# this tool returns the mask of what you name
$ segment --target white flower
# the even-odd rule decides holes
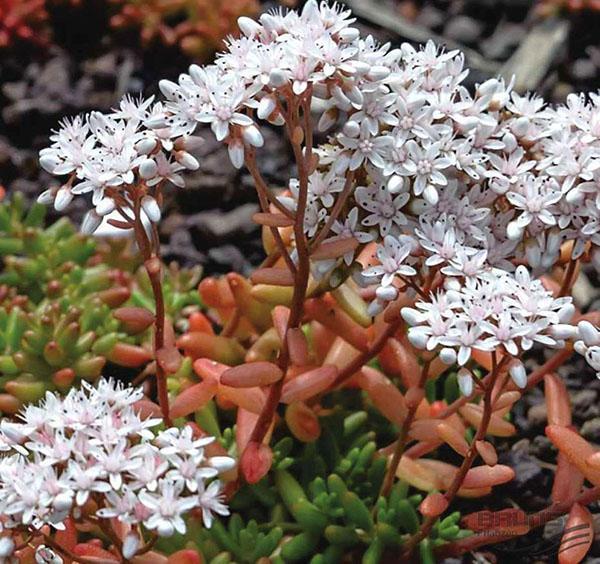
[[[377,258],[381,264],[366,269],[362,274],[368,278],[372,277],[381,278],[381,282],[382,286],[388,286],[392,284],[396,276],[412,276],[416,275],[416,269],[404,263],[410,254],[412,246],[410,242],[403,242],[392,236],[386,236],[383,242],[383,246],[379,246],[377,250]]]
[[[222,485],[219,481],[213,481],[205,490],[202,482],[200,483],[199,500],[199,504],[202,509],[203,521],[206,527],[209,528],[212,526],[213,516],[213,512],[223,516],[229,515],[229,509],[223,502],[223,497],[221,493]]]

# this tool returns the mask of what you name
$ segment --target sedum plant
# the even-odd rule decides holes
[[[549,106],[533,95],[520,96],[502,79],[490,79],[470,91],[462,84],[467,74],[461,52],[440,50],[431,42],[419,50],[405,43],[396,49],[359,34],[347,9],[309,0],[300,12],[274,12],[237,20],[243,36],[229,39],[213,65],[193,66],[175,82],[160,81],[164,101],[126,99],[110,114],[93,113],[63,122],[39,157],[43,167],[66,181],[39,198],[62,211],[76,195],[90,193],[93,205],[82,227],[89,234],[104,222],[134,234],[155,301],[129,312],[129,323],[151,320],[158,407],[147,399],[146,409],[160,412],[166,427],[196,429],[216,437],[219,447],[238,459],[237,477],[225,490],[232,508],[242,513],[207,529],[189,526],[169,543],[155,545],[167,555],[189,545],[213,563],[267,559],[272,562],[415,561],[430,562],[529,532],[557,515],[569,514],[559,561],[580,562],[593,538],[573,544],[568,532],[593,524],[587,505],[599,499],[598,452],[573,428],[567,390],[555,372],[577,351],[598,371],[600,338],[598,313],[579,311],[570,296],[582,266],[599,267],[600,96],[570,95],[565,105]],[[226,143],[232,163],[251,172],[262,209],[253,219],[262,226],[266,260],[247,280],[236,273],[203,280],[198,288],[205,310],[191,313],[178,337],[166,313],[157,227],[165,185],[184,186],[184,170],[199,167],[193,153],[199,124],[208,124],[217,141]],[[515,476],[513,468],[499,463],[494,438],[515,435],[509,411],[526,391],[543,382],[548,414],[547,436],[559,451],[549,509],[531,516],[510,507],[497,513],[484,509],[463,517],[455,511],[457,498],[483,499]],[[268,185],[258,167],[266,126],[282,127],[295,157],[296,174],[282,190]],[[532,371],[524,361],[545,350],[547,360]],[[102,549],[119,549],[119,539],[103,538]],[[316,128],[330,132],[326,142],[316,144]],[[506,518],[520,526],[488,528]],[[361,422],[370,430],[353,437]]]

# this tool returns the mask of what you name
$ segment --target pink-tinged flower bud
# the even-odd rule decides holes
[[[57,166],[61,164],[61,161],[57,157],[50,155],[44,155],[40,157],[39,162],[42,167],[45,170],[53,175]]]
[[[512,122],[510,127],[515,136],[522,137],[526,135],[528,131],[530,125],[530,121],[528,117],[524,116],[518,118]]]
[[[513,360],[509,368],[509,373],[513,381],[519,388],[523,389],[527,384],[527,374],[523,363],[517,360]]]
[[[150,221],[154,223],[158,222],[161,218],[161,211],[159,206],[157,202],[153,197],[147,195],[142,198],[141,202],[141,206]]]
[[[159,88],[165,97],[170,100],[174,100],[177,96],[179,89],[179,85],[171,81],[166,79],[159,80]],[[148,121],[152,121],[153,119],[162,118],[164,122],[164,116],[158,116],[152,118]],[[163,123],[163,125],[158,125],[153,127],[164,127],[167,123]]]
[[[257,110],[257,116],[261,119],[265,119],[269,117],[276,108],[276,104],[275,99],[271,96],[265,96],[260,100]]]
[[[388,67],[377,65],[372,66],[366,76],[371,80],[376,81],[382,80],[388,77],[390,73],[390,69]]]
[[[402,317],[408,324],[412,326],[417,325],[424,320],[424,316],[421,312],[414,308],[404,307],[400,312]]]
[[[337,120],[338,114],[336,108],[330,108],[322,114],[318,122],[317,127],[319,131],[323,132],[334,126]]]
[[[439,356],[440,360],[446,365],[451,365],[455,363],[457,358],[455,349],[449,348],[450,347],[446,347],[441,349]]]
[[[588,321],[584,320],[579,322],[577,327],[580,338],[581,338],[587,347],[592,346],[600,344],[600,333],[596,327]]]
[[[142,161],[139,166],[139,173],[142,179],[150,179],[155,177],[157,173],[158,169],[157,164],[154,159],[149,158]]]
[[[359,30],[355,28],[344,28],[338,32],[338,36],[341,41],[346,43],[350,43],[358,39],[359,35]]]
[[[352,106],[351,101],[346,95],[340,87],[336,85],[331,89],[331,93],[333,98],[337,104],[340,109],[345,110],[350,110]]]
[[[471,395],[473,391],[473,381],[471,373],[465,368],[461,368],[458,372],[457,377],[458,385],[460,390],[463,395],[467,397]]]
[[[83,234],[90,235],[96,231],[102,222],[102,218],[97,214],[95,210],[91,210],[86,213],[82,222],[80,230]]]
[[[252,441],[245,448],[240,461],[240,469],[244,479],[250,484],[258,483],[267,473],[271,467],[273,456],[270,447],[264,444]]]
[[[104,197],[96,206],[95,209],[96,213],[100,216],[104,216],[114,211],[116,207],[116,205],[113,199],[108,197]]]
[[[567,324],[558,324],[550,327],[549,331],[552,336],[558,339],[572,339],[577,337],[577,327]]]
[[[242,168],[244,161],[244,146],[240,139],[235,139],[228,144],[228,153],[231,161],[234,167],[238,169]]]
[[[346,136],[351,137],[357,137],[360,133],[360,124],[355,121],[350,120],[344,124],[342,131]]]
[[[393,175],[388,182],[387,186],[388,190],[391,194],[396,194],[400,193],[404,185],[404,180],[401,176],[397,175]]]
[[[507,226],[506,232],[508,239],[514,241],[519,240],[522,236],[524,232],[524,228],[519,225],[516,221],[511,221]]]
[[[139,537],[136,533],[130,532],[126,536],[123,542],[122,549],[122,554],[124,558],[129,559],[133,557],[137,551],[140,546],[140,541]]]
[[[43,192],[38,196],[37,201],[37,202],[41,204],[48,205],[53,203],[55,198],[55,190],[51,189],[48,189]]]
[[[216,469],[220,473],[228,471],[234,468],[236,464],[236,460],[228,456],[213,456],[208,459],[208,463],[211,467]]]
[[[281,69],[273,69],[269,75],[269,83],[272,87],[277,88],[284,86],[288,81],[288,77],[285,71]]]
[[[346,91],[346,96],[352,103],[355,107],[360,108],[364,101],[364,97],[361,90],[354,84],[350,89]]]
[[[437,190],[434,185],[428,184],[425,188],[422,195],[426,202],[433,206],[437,204],[439,200],[439,195]]]
[[[145,155],[150,154],[156,147],[157,143],[155,139],[149,137],[145,137],[138,142],[135,147],[138,153]]]
[[[262,27],[259,23],[254,20],[246,16],[242,16],[237,19],[238,26],[241,32],[247,37],[251,38],[258,34],[261,31]]]
[[[178,151],[174,154],[177,161],[188,170],[197,170],[200,165],[197,159],[189,153],[185,151]]]
[[[15,543],[11,537],[2,537],[0,540],[0,558],[9,558],[13,554],[15,547]]]
[[[242,129],[242,135],[245,141],[252,146],[257,147],[262,147],[264,143],[263,137],[258,128],[254,125],[250,125]]]
[[[294,402],[287,407],[285,414],[285,420],[292,434],[302,442],[310,442],[314,441],[320,436],[321,430],[318,418],[314,411],[303,402]]]
[[[72,496],[68,492],[64,492],[57,495],[54,499],[53,506],[58,512],[62,512],[67,511],[71,508],[72,504]]]
[[[398,295],[398,290],[393,286],[379,286],[376,290],[376,296],[377,298],[386,302],[392,301],[396,299]]]
[[[60,212],[66,209],[72,200],[73,199],[73,195],[70,188],[66,186],[62,186],[58,191],[56,195],[54,202],[54,206],[55,210]]]
[[[408,339],[411,344],[417,348],[421,349],[425,349],[428,341],[430,337],[425,333],[418,327],[415,328],[411,328],[408,333]]]

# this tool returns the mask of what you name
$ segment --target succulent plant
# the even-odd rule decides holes
[[[46,0],[2,0],[0,3],[0,48],[10,47],[18,41],[22,41],[35,42],[41,44],[45,43],[49,37],[45,26],[48,16],[45,7]]]

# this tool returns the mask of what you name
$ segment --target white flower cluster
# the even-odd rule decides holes
[[[457,278],[448,278],[444,289],[431,296],[431,300],[417,302],[415,308],[402,308],[402,315],[409,325],[408,337],[411,343],[418,348],[430,351],[439,350],[440,358],[447,364],[465,365],[471,356],[472,349],[489,352],[501,347],[511,356],[518,357],[537,343],[556,349],[564,346],[564,340],[576,336],[576,328],[568,323],[575,311],[571,297],[555,298],[539,281],[531,278],[526,268],[521,266],[513,273],[491,268],[465,280],[461,284]]]
[[[229,515],[221,497],[221,483],[214,479],[220,472],[233,468],[234,459],[224,456],[207,457],[205,447],[214,441],[214,437],[194,438],[191,427],[155,430],[161,419],[142,419],[135,409],[135,402],[143,398],[141,390],[118,385],[111,381],[101,380],[96,389],[84,382],[82,390],[72,389],[64,399],[48,392],[44,401],[38,406],[27,406],[21,414],[21,422],[0,421],[0,448],[3,452],[0,462],[0,519],[5,528],[25,527],[34,530],[46,525],[60,529],[68,516],[79,517],[84,513],[87,502],[93,499],[97,506],[96,516],[102,519],[116,519],[134,527],[142,524],[160,536],[170,536],[176,532],[185,533],[186,525],[182,515],[195,508],[201,509],[205,526],[210,527],[214,513]]]
[[[114,212],[118,204],[126,210],[132,207],[132,198],[127,188],[143,183],[150,189],[164,182],[169,182],[181,187],[185,184],[180,173],[186,169],[196,170],[200,163],[186,150],[193,148],[200,139],[182,135],[164,124],[164,108],[162,102],[153,103],[153,98],[135,100],[127,96],[122,99],[119,109],[107,114],[96,112],[63,121],[59,130],[51,136],[52,146],[40,150],[40,163],[44,169],[53,174],[61,176],[68,175],[68,181],[61,187],[48,189],[40,195],[39,201],[48,204],[53,203],[57,211],[65,210],[76,194],[92,193],[93,210],[88,213],[81,229],[88,234],[96,230],[104,217]],[[155,198],[149,193],[142,198],[142,208],[149,220],[155,222],[160,219],[160,208]]]

